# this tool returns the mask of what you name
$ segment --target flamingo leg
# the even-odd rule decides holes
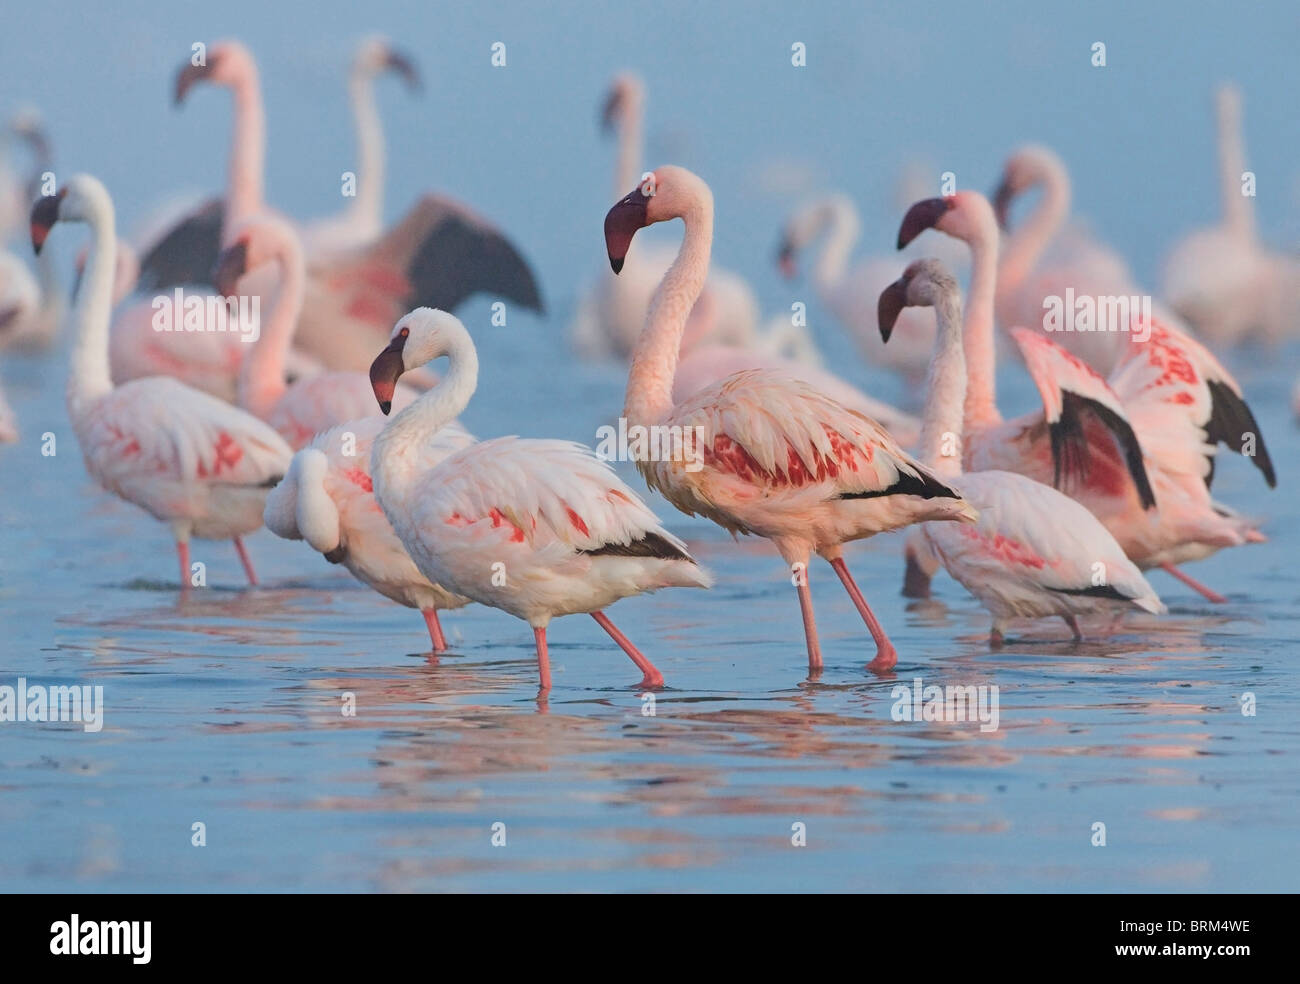
[[[1072,631],[1074,641],[1079,642],[1083,641],[1083,636],[1077,620],[1076,616],[1070,614],[1061,616]]]
[[[661,672],[645,657],[602,611],[590,612],[594,620],[603,628],[644,674],[643,680],[638,686],[642,688],[659,688],[664,686],[664,679]]]
[[[254,587],[258,587],[258,580],[246,548],[241,537],[237,536],[233,538],[233,542],[236,549],[250,585]]]
[[[189,541],[178,540],[176,544],[180,571],[180,585],[182,597],[188,595],[191,587],[190,558]]]
[[[867,626],[877,646],[877,656],[867,667],[874,672],[883,672],[891,669],[897,664],[897,652],[854,581],[842,557],[838,557],[830,562],[836,571]]]
[[[1199,593],[1212,603],[1219,604],[1226,603],[1228,599],[1190,576],[1171,563],[1160,564],[1162,570],[1174,577],[1190,588]]]
[[[433,648],[435,654],[444,652],[448,647],[435,608],[428,608],[422,610]]]
[[[545,627],[534,627],[534,631],[540,680],[540,690],[543,694],[551,689],[551,679]]]
[[[807,574],[807,568],[806,563],[797,588],[805,634],[808,657],[808,663],[810,674],[814,674],[820,672],[823,666],[823,661],[816,629],[812,600]]]

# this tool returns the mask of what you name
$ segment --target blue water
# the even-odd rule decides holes
[[[211,587],[180,603],[170,536],[144,514],[96,490],[85,474],[62,402],[67,353],[1,357],[0,371],[25,439],[0,451],[0,681],[103,685],[106,723],[96,735],[72,725],[0,724],[0,888],[11,891],[974,890],[1294,890],[1300,738],[1294,462],[1300,441],[1286,404],[1297,352],[1232,354],[1278,466],[1281,489],[1271,493],[1244,460],[1220,462],[1216,496],[1267,521],[1270,543],[1221,554],[1188,570],[1231,598],[1214,607],[1159,572],[1150,575],[1171,614],[1134,618],[1074,646],[1057,621],[1030,628],[1028,642],[990,653],[987,615],[946,577],[928,604],[902,600],[898,535],[850,547],[849,564],[901,653],[896,675],[881,680],[863,669],[873,650],[862,623],[827,566],[811,570],[827,668],[810,682],[789,572],[763,541],[739,542],[653,498],[651,503],[719,579],[713,591],[676,591],[622,602],[609,613],[668,679],[647,717],[633,667],[589,618],[564,618],[551,628],[554,691],[539,706],[530,630],[501,613],[473,607],[444,616],[454,652],[431,665],[419,615],[386,602],[307,549],[260,533],[249,544],[265,586],[249,592],[229,544],[195,544]],[[451,189],[501,222],[535,260],[553,314],[492,329],[482,301],[461,311],[479,344],[483,380],[465,421],[475,433],[567,437],[590,443],[621,406],[622,371],[573,363],[564,336],[576,289],[598,271],[612,152],[593,127],[603,83],[614,70],[635,63],[650,80],[650,155],[698,168],[719,197],[717,257],[752,279],[768,310],[804,298],[830,364],[884,399],[902,398],[900,383],[863,365],[806,293],[770,276],[771,251],[783,213],[809,189],[845,186],[861,204],[869,249],[887,248],[898,219],[889,199],[897,165],[916,152],[986,188],[1006,147],[1028,135],[1053,142],[1075,168],[1080,207],[1148,280],[1175,235],[1214,214],[1208,91],[1223,76],[1243,82],[1253,163],[1274,196],[1260,223],[1279,242],[1295,227],[1296,130],[1277,80],[1291,70],[1295,9],[1276,6],[1277,27],[1149,13],[1044,13],[1040,7],[806,11],[668,4],[648,12],[409,7],[374,11],[374,22],[416,49],[429,83],[421,99],[385,89],[393,216],[424,187]],[[164,193],[220,187],[229,100],[206,91],[178,114],[167,106],[167,79],[191,42],[238,32],[260,57],[271,127],[268,196],[292,215],[327,214],[352,142],[336,70],[363,28],[349,4],[321,4],[308,41],[293,15],[235,1],[198,19],[130,3],[69,12],[55,2],[7,38],[0,69],[6,100],[39,104],[53,128],[60,166],[102,175],[128,228]],[[891,688],[919,676],[927,683],[999,686],[1001,726],[893,722]],[[1006,410],[1030,408],[1036,396],[1014,364],[999,379]],[[1095,37],[1112,38],[1106,75],[1080,68]],[[1122,159],[1077,118],[1113,119]],[[488,44],[509,42],[509,68],[490,74]],[[806,75],[789,67],[790,39],[810,44]],[[84,235],[60,229],[52,243],[66,262]],[[56,435],[57,455],[40,455],[42,433]],[[206,847],[191,846],[193,823],[206,824]],[[792,824],[805,824],[806,847],[792,846]],[[1096,822],[1106,824],[1107,846],[1091,845]],[[771,164],[792,183],[772,191]]]

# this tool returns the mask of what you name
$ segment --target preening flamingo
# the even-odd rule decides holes
[[[1105,525],[1140,569],[1160,566],[1214,601],[1223,599],[1173,566],[1220,549],[1261,539],[1250,522],[1215,504],[1209,495],[1216,445],[1221,442],[1237,452],[1253,452],[1253,460],[1273,485],[1273,468],[1257,425],[1237,383],[1206,349],[1167,325],[1134,323],[1130,332],[1119,332],[1126,346],[1108,381],[1040,332],[1016,327],[1010,332],[1043,399],[1044,409],[1004,422],[996,405],[993,301],[998,265],[998,231],[990,203],[976,192],[962,191],[953,196],[916,202],[904,218],[899,231],[900,249],[930,227],[967,242],[972,254],[972,284],[964,331],[969,384],[966,398],[964,459],[968,471],[1011,470],[1064,490],[1089,508]],[[923,594],[923,578],[917,578],[913,590]]]
[[[286,478],[269,494],[263,516],[268,530],[285,539],[304,540],[330,563],[341,564],[356,578],[390,600],[422,612],[435,654],[448,649],[437,612],[463,607],[469,600],[432,583],[419,572],[373,496],[369,461],[373,443],[388,421],[377,414],[341,424],[316,436],[308,446],[296,452]],[[421,456],[423,468],[433,468],[447,456],[474,443],[474,438],[454,421],[443,426],[412,453]]]
[[[271,216],[251,219],[235,230],[234,240],[219,257],[215,279],[218,292],[233,296],[244,277],[252,272],[258,279],[278,285],[262,314],[260,336],[242,363],[239,379],[238,405],[271,424],[295,450],[305,445],[315,434],[350,420],[377,414],[369,381],[365,373],[349,370],[323,371],[287,384],[286,380],[287,362],[303,301],[306,273],[299,238],[289,223]],[[392,400],[400,410],[413,401],[417,393],[408,386],[397,386]]]
[[[936,475],[954,485],[980,514],[976,524],[924,523],[918,529],[951,576],[975,596],[993,616],[991,643],[1001,643],[1009,619],[1061,616],[1071,628],[1076,640],[1082,638],[1077,617],[1135,606],[1155,614],[1164,610],[1158,597],[1106,528],[1082,505],[1049,486],[1014,472],[994,470],[962,474],[961,451],[966,383],[960,293],[956,282],[939,260],[925,259],[910,263],[901,278],[882,292],[878,304],[879,332],[887,344],[899,315],[907,306],[932,306],[938,322],[938,336],[928,378],[921,457]]]
[[[610,358],[625,361],[631,354],[645,319],[653,292],[676,255],[670,247],[650,242],[638,242],[632,247],[631,260],[625,274],[615,277],[604,274],[583,294],[572,330],[573,344],[581,356],[591,359]],[[691,327],[686,336],[687,347],[697,344],[722,345],[743,348],[764,347],[763,339],[756,338],[760,307],[745,279],[727,270],[711,270],[697,308],[692,312]],[[602,110],[602,127],[616,132],[618,144],[613,177],[614,196],[619,196],[640,180],[643,165],[644,83],[632,73],[622,73],[614,79]]]
[[[551,686],[546,629],[554,616],[590,613],[643,672],[642,687],[662,686],[663,676],[612,623],[602,610],[619,599],[667,587],[709,587],[711,579],[641,500],[589,448],[572,442],[504,437],[470,445],[431,465],[424,450],[430,440],[464,410],[476,387],[478,363],[474,345],[460,321],[446,312],[418,308],[397,322],[389,345],[374,361],[369,374],[383,413],[390,412],[394,386],[403,373],[446,355],[449,364],[444,379],[396,416],[374,441],[370,466],[375,497],[422,575],[453,592],[525,620],[533,627],[542,692]]]
[[[32,351],[47,348],[56,335],[64,314],[64,299],[49,253],[38,257],[35,277],[19,256],[0,248],[0,348]],[[41,177],[52,165],[48,138],[40,118],[31,110],[16,115],[4,132],[5,147],[15,137],[29,148],[32,160],[30,174],[22,180],[7,168],[4,156],[0,156],[0,245],[25,225],[33,199],[40,194]]]
[[[191,584],[189,545],[190,537],[233,540],[251,584],[256,584],[256,576],[241,537],[260,528],[266,494],[284,474],[290,462],[290,449],[272,428],[243,411],[168,377],[143,378],[115,387],[109,374],[108,341],[116,240],[113,203],[102,183],[89,175],[73,175],[56,195],[39,199],[31,213],[31,238],[38,253],[55,222],[80,221],[90,226],[92,236],[84,277],[72,316],[75,335],[67,397],[68,410],[88,471],[102,487],[169,524],[177,543],[183,593]]]
[[[707,275],[713,231],[713,199],[708,185],[695,174],[676,166],[663,166],[609,210],[604,223],[607,250],[614,273],[620,273],[635,233],[649,224],[681,218],[686,228],[680,251],[657,289],[630,368],[624,411],[629,427],[668,427],[700,435],[696,460],[636,461],[646,480],[684,513],[704,515],[734,534],[751,533],[770,539],[795,575],[811,672],[822,666],[808,581],[808,564],[814,551],[832,563],[878,646],[871,668],[885,672],[897,662],[896,650],[860,592],[843,560],[843,543],[926,520],[975,521],[976,511],[954,490],[902,449],[877,422],[840,404],[786,373],[758,370],[737,373],[675,404],[672,393],[681,337]]]
[[[49,137],[40,115],[33,109],[28,108],[15,113],[0,133],[0,243],[4,243],[25,230],[32,200],[40,194],[41,175],[53,165]],[[21,174],[11,166],[10,151],[16,142],[26,149],[29,160],[28,166]]]

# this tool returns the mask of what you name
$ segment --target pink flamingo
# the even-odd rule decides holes
[[[430,466],[423,447],[465,409],[477,383],[477,354],[460,320],[445,312],[418,308],[396,323],[389,346],[375,359],[369,372],[382,412],[391,412],[393,389],[401,374],[445,355],[450,362],[444,379],[394,418],[374,442],[370,468],[375,496],[418,569],[432,582],[474,601],[508,612],[533,626],[542,693],[551,688],[546,629],[552,617],[577,613],[590,613],[644,674],[641,687],[663,686],[663,675],[612,623],[602,610],[619,599],[667,587],[709,587],[711,580],[639,497],[585,446],[565,441],[499,438],[466,447]]]
[[[288,473],[267,499],[263,518],[268,530],[285,539],[304,540],[331,563],[341,564],[356,578],[393,602],[421,611],[436,655],[448,649],[437,612],[464,607],[470,600],[432,583],[418,571],[374,498],[369,468],[372,444],[387,422],[379,414],[344,423],[315,437],[311,444],[296,453]],[[474,443],[474,438],[454,421],[446,424],[415,450],[426,468],[432,468],[451,454]]]
[[[903,219],[899,234],[900,248],[931,227],[968,243],[972,256],[971,294],[963,328],[969,377],[965,415],[965,465],[970,471],[1011,470],[1060,488],[1083,503],[1101,520],[1139,568],[1161,567],[1215,602],[1223,598],[1176,569],[1175,565],[1262,538],[1250,523],[1213,502],[1209,495],[1215,444],[1222,441],[1240,452],[1243,433],[1255,434],[1255,462],[1272,485],[1276,480],[1260,432],[1235,380],[1198,344],[1159,322],[1149,327],[1149,340],[1139,343],[1141,323],[1125,334],[1129,346],[1108,380],[1039,332],[1017,328],[1011,332],[1043,400],[1045,409],[1005,422],[996,407],[993,299],[998,267],[998,231],[990,204],[977,192],[963,191],[951,197],[917,202]]]
[[[260,528],[266,495],[288,468],[291,451],[275,431],[252,416],[213,397],[165,377],[142,378],[114,388],[109,372],[108,337],[116,242],[113,203],[100,181],[87,175],[73,175],[56,195],[40,199],[32,209],[31,234],[34,248],[39,252],[55,222],[80,221],[90,225],[92,237],[84,281],[72,315],[76,333],[67,397],[69,414],[89,472],[101,486],[171,526],[177,545],[183,593],[190,586],[189,537],[233,540],[251,585],[258,582],[241,537]]]
[[[705,181],[683,168],[665,165],[609,210],[605,220],[605,238],[612,269],[619,273],[635,233],[649,224],[681,218],[686,226],[681,250],[656,292],[632,362],[623,411],[630,426],[682,428],[681,432],[701,435],[698,461],[637,461],[646,481],[687,514],[702,514],[734,534],[751,533],[770,539],[795,575],[811,672],[823,666],[806,573],[814,550],[832,564],[878,646],[871,668],[882,673],[896,664],[897,652],[843,562],[843,543],[926,520],[975,521],[976,511],[955,491],[904,452],[880,424],[829,399],[804,382],[781,372],[754,370],[737,373],[675,405],[672,392],[682,332],[707,275],[713,230],[713,197]]]
[[[238,405],[271,424],[295,450],[305,445],[316,433],[356,418],[375,415],[373,395],[365,373],[345,370],[324,371],[290,383],[286,383],[286,363],[303,301],[306,273],[298,236],[288,222],[269,216],[251,219],[236,231],[234,242],[219,257],[216,278],[218,292],[233,294],[248,273],[279,285],[252,351],[242,362],[238,391]],[[400,385],[392,395],[399,410],[414,400],[417,391]]]
[[[1135,606],[1155,614],[1164,610],[1158,597],[1106,528],[1082,505],[1049,486],[1014,472],[994,470],[962,474],[962,442],[966,380],[960,293],[955,280],[938,260],[928,259],[912,262],[899,280],[885,289],[878,302],[881,339],[888,343],[899,314],[905,307],[922,305],[934,308],[939,333],[929,373],[921,455],[936,475],[955,486],[979,513],[977,524],[925,523],[917,527],[951,576],[975,596],[994,617],[990,642],[1002,643],[1008,619],[1059,616],[1070,626],[1076,640],[1082,639],[1077,617]]]

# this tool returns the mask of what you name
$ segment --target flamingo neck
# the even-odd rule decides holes
[[[1253,201],[1242,193],[1241,178],[1245,165],[1239,100],[1235,93],[1220,93],[1218,111],[1218,145],[1223,221],[1230,232],[1245,241],[1254,241],[1256,234]]]
[[[227,206],[223,235],[232,234],[238,225],[263,210],[264,196],[265,120],[257,68],[251,64],[233,86],[234,108],[234,129],[228,175]]]
[[[51,251],[43,249],[36,261],[38,283],[41,293],[41,303],[46,317],[56,324],[61,318],[65,303],[63,293],[60,289]]]
[[[703,288],[708,271],[713,230],[713,203],[707,191],[682,216],[686,229],[681,248],[652,297],[645,326],[636,343],[625,396],[624,414],[630,424],[651,425],[664,419],[673,409],[672,386],[678,362],[680,346],[688,317]]]
[[[70,416],[77,418],[95,401],[111,393],[113,389],[109,365],[109,328],[115,267],[116,240],[114,211],[111,201],[102,201],[94,206],[87,220],[92,234],[81,286],[73,311],[75,334],[71,356],[71,369],[67,393]]]
[[[270,313],[262,323],[260,335],[252,350],[242,364],[238,381],[238,399],[240,406],[259,418],[267,418],[286,391],[285,368],[295,330],[303,304],[306,276],[302,251],[295,243],[286,242],[279,253],[280,282],[271,305]]]
[[[614,176],[614,199],[620,199],[640,183],[643,157],[643,107],[640,95],[629,95],[621,115],[618,138],[618,148]]]
[[[965,414],[966,427],[972,431],[999,423],[1001,419],[996,403],[996,358],[994,324],[994,305],[998,279],[998,231],[991,222],[989,228],[981,230],[970,242],[972,262],[968,305],[963,329],[964,367]]]
[[[813,271],[813,281],[822,292],[835,289],[844,279],[850,254],[860,235],[860,223],[853,205],[846,200],[837,198],[829,203],[826,220],[829,226],[829,231]]]
[[[999,289],[1005,293],[1017,290],[1038,262],[1048,245],[1061,229],[1069,213],[1071,192],[1069,179],[1062,165],[1053,161],[1046,163],[1039,181],[1043,188],[1042,198],[1023,223],[1006,238],[998,278]]]
[[[373,238],[380,233],[382,221],[383,197],[386,161],[382,125],[376,104],[373,73],[359,69],[353,72],[350,82],[350,90],[357,136],[359,158],[355,196],[351,201],[347,210],[347,221],[366,238]]]
[[[303,539],[314,549],[323,554],[340,547],[340,525],[338,508],[324,486],[324,473],[328,466],[328,460],[323,452],[316,448],[307,448],[295,455],[286,481],[292,481],[295,492],[295,516],[297,528]]]
[[[938,328],[935,352],[931,360],[926,385],[926,401],[919,447],[922,459],[942,477],[955,478],[961,474],[962,466],[963,404],[967,395],[966,361],[963,346],[962,314],[960,296],[955,291],[943,295],[934,306]]]

